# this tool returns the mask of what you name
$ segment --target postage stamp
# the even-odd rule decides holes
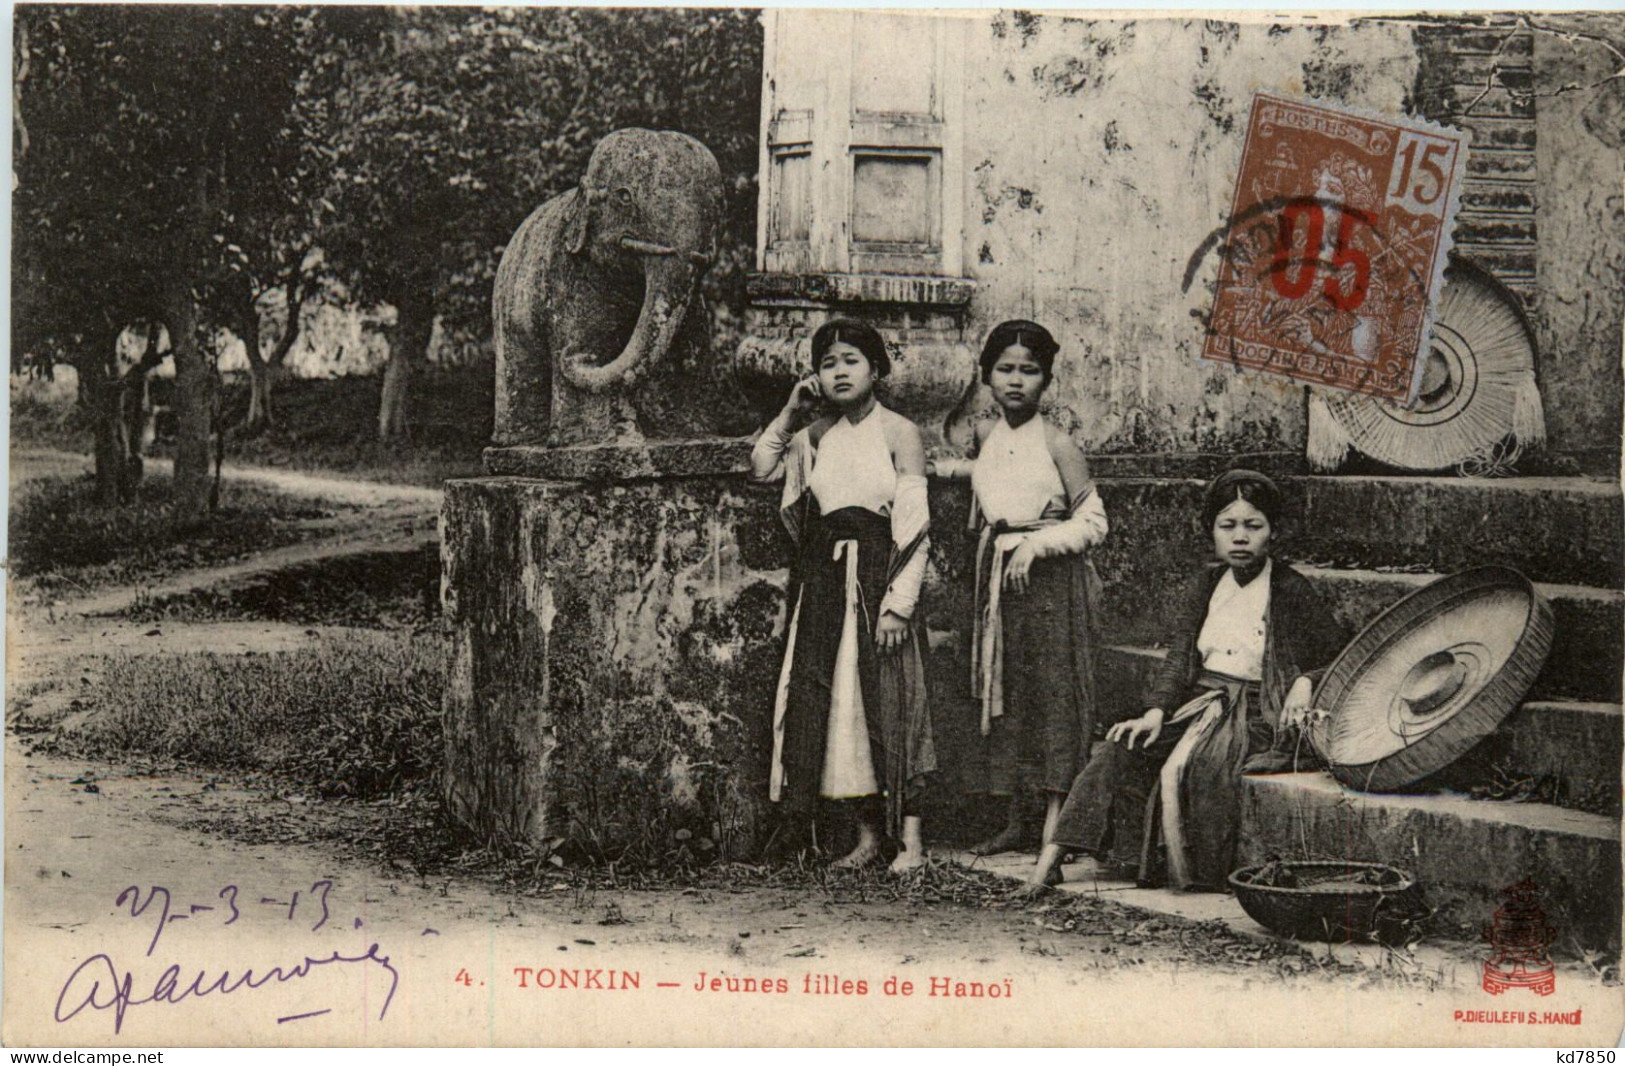
[[[1310,383],[1410,403],[1416,395],[1434,303],[1441,289],[1468,146],[1466,133],[1423,121],[1385,117],[1259,92],[1254,97],[1203,358]]]

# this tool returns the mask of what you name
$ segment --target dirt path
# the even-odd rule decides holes
[[[321,629],[272,623],[146,624],[122,622],[112,617],[146,600],[159,600],[207,589],[219,591],[292,567],[353,554],[401,553],[404,558],[435,542],[441,494],[438,490],[322,477],[298,472],[226,468],[223,478],[268,485],[282,491],[366,508],[365,512],[309,522],[320,531],[314,539],[265,551],[244,560],[185,571],[135,583],[55,599],[48,603],[30,603],[26,588],[13,583],[8,605],[6,666],[8,690],[48,680],[55,665],[66,665],[84,656],[108,652],[263,651],[289,650],[321,637]],[[64,452],[35,450],[12,453],[12,485],[32,478],[76,473],[89,467],[89,458]],[[148,467],[169,473],[169,460],[151,460]]]
[[[258,484],[288,493],[314,496],[345,503],[367,506],[404,503],[415,504],[428,513],[438,512],[442,493],[438,489],[375,482],[314,474],[301,471],[227,465],[222,468],[222,480]],[[93,458],[85,455],[51,449],[20,449],[10,453],[11,481],[52,474],[74,474],[94,470]],[[167,476],[172,474],[173,462],[165,458],[145,458],[146,471]]]
[[[534,895],[455,877],[429,879],[324,853],[319,847],[241,843],[175,826],[220,807],[255,810],[271,822],[301,810],[302,798],[235,789],[189,774],[148,775],[118,767],[29,755],[15,736],[6,745],[6,1038],[11,1044],[429,1043],[809,1042],[838,1036],[876,1043],[976,1040],[998,1044],[1099,1040],[1155,1032],[1159,1041],[1277,1042],[1311,1031],[1323,1040],[1369,1043],[1388,1009],[1414,1019],[1421,999],[1413,989],[1343,986],[1319,973],[1294,983],[1266,976],[1270,1019],[1243,1011],[1166,1012],[1168,998],[1213,1004],[1260,993],[1259,976],[1192,964],[1176,938],[1155,935],[1133,917],[1087,934],[1067,931],[1040,908],[981,909],[766,888],[583,892],[560,880]],[[362,960],[237,998],[130,1007],[116,1035],[114,1010],[75,1009],[90,995],[88,974],[131,973],[139,999],[171,963],[189,975],[293,963],[304,957],[364,958],[373,944],[388,965]],[[744,978],[769,991],[730,991]],[[119,894],[134,885],[140,894],[118,905]]]
[[[537,897],[498,893],[460,878],[426,882],[297,847],[239,844],[162,824],[213,804],[259,807],[270,820],[288,813],[290,802],[277,796],[214,788],[192,775],[145,776],[113,767],[25,755],[15,737],[7,746],[7,1036],[48,1028],[51,1002],[79,960],[98,950],[143,973],[157,973],[159,961],[206,959],[230,942],[237,965],[380,943],[401,975],[396,999],[381,1022],[362,1008],[378,1008],[376,984],[359,995],[353,981],[325,982],[336,1017],[314,1020],[279,1038],[320,1043],[359,1033],[381,1042],[540,1039],[555,1026],[582,1025],[611,1043],[636,1019],[615,1016],[607,995],[520,989],[513,969],[609,968],[642,973],[638,1005],[675,1024],[704,994],[692,991],[699,972],[793,979],[799,994],[804,974],[830,974],[877,983],[892,971],[925,984],[933,974],[1002,983],[1029,994],[1041,983],[1073,988],[1101,970],[1122,971],[1137,964],[1033,925],[1025,912],[981,916],[972,911],[818,899],[768,890],[592,893],[562,889]],[[156,929],[152,914],[139,921],[113,904],[129,885],[162,885],[186,921],[167,927],[148,967],[143,951]],[[301,987],[235,1009],[234,1038],[277,1037],[276,1019],[309,1007]],[[121,1037],[132,1043],[185,1043],[158,1035],[169,1025],[213,1012],[195,1009],[130,1011]],[[54,1039],[94,1045],[112,1036],[110,1013],[87,1011]],[[329,880],[327,929],[312,930],[323,911],[311,885]],[[225,929],[226,886],[245,917]],[[748,1020],[724,1013],[713,1020],[719,1033]],[[454,982],[461,969],[484,987]],[[741,996],[717,995],[722,1003],[739,1003]],[[931,1006],[949,1018],[941,997]]]

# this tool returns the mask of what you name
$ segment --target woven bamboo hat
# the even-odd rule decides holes
[[[1362,630],[1334,662],[1323,681],[1316,702],[1327,714],[1313,719],[1308,738],[1342,784],[1367,791],[1397,791],[1447,766],[1492,732],[1519,705],[1544,664],[1553,638],[1552,609],[1523,574],[1501,566],[1468,570],[1433,582],[1389,607]]]
[[[1423,375],[1416,404],[1408,409],[1392,402],[1358,394],[1311,391],[1307,457],[1315,470],[1330,471],[1343,461],[1350,447],[1389,465],[1412,470],[1460,469],[1468,475],[1495,468],[1498,456],[1511,463],[1522,449],[1543,446],[1547,435],[1537,382],[1535,333],[1518,298],[1485,269],[1466,258],[1455,257],[1448,268],[1423,363]]]

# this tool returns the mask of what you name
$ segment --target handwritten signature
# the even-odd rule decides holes
[[[120,1032],[129,1008],[151,1004],[173,1004],[213,994],[227,995],[244,990],[256,990],[274,981],[279,984],[307,977],[315,970],[328,965],[373,964],[390,974],[391,983],[378,1016],[383,1021],[399,983],[399,974],[387,955],[379,954],[379,944],[373,943],[363,955],[347,956],[336,951],[326,958],[307,957],[290,967],[276,966],[257,972],[250,968],[237,973],[225,969],[213,976],[203,970],[185,984],[180,965],[168,966],[153,984],[151,994],[136,996],[133,972],[121,971],[110,956],[100,953],[87,958],[73,971],[59,994],[54,1014],[58,1023],[66,1023],[86,1009],[114,1011],[114,1033]]]
[[[114,1033],[120,1032],[129,1008],[152,1004],[174,1004],[210,995],[225,995],[303,979],[323,967],[374,966],[388,973],[391,982],[378,1016],[381,1021],[387,1014],[401,976],[375,941],[361,955],[346,955],[336,950],[324,958],[307,955],[297,964],[212,972],[201,969],[187,981],[179,964],[167,966],[152,984],[149,994],[144,983],[138,995],[134,972],[122,969],[109,954],[99,953],[88,957],[76,967],[59,992],[54,1014],[58,1023],[66,1023],[87,1009],[114,1012]],[[151,957],[169,924],[217,910],[214,906],[190,905],[184,914],[173,907],[169,889],[154,885],[144,894],[134,885],[120,892],[114,906],[127,909],[130,919],[143,919],[151,909],[155,930],[144,954]],[[327,898],[333,882],[321,879],[311,886],[310,893],[321,911],[310,931],[320,930],[330,918]],[[221,924],[233,925],[242,914],[237,904],[238,887],[230,884],[217,894],[229,915]],[[287,909],[283,920],[294,921],[301,893],[295,891],[287,904],[268,897],[258,902]],[[284,1018],[278,1022],[325,1014],[327,1010]],[[358,917],[353,925],[359,929],[362,923]]]

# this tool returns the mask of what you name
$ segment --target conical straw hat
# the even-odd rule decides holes
[[[1308,738],[1342,784],[1366,791],[1399,790],[1449,765],[1488,735],[1520,704],[1545,661],[1553,638],[1552,609],[1522,574],[1504,567],[1483,567],[1445,577],[1422,588],[1389,607],[1361,631],[1334,662],[1322,682],[1316,703],[1328,714],[1313,718]]]
[[[1351,444],[1367,456],[1396,467],[1414,470],[1444,470],[1488,456],[1510,435],[1523,447],[1544,443],[1544,426],[1535,385],[1535,336],[1516,296],[1480,267],[1459,258],[1448,267],[1423,366],[1423,378],[1417,402],[1408,410],[1393,402],[1351,393],[1325,395],[1327,410]]]

